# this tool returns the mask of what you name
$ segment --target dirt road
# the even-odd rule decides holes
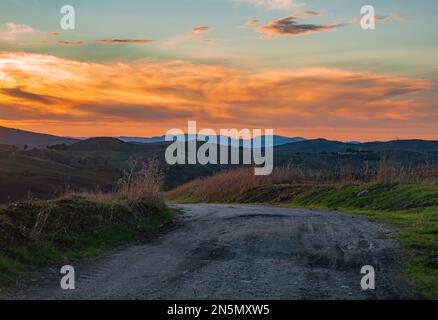
[[[398,275],[402,262],[402,249],[398,242],[390,238],[392,230],[378,223],[351,214],[251,205],[180,205],[186,212],[179,216],[176,227],[144,243],[120,248],[90,261],[73,264],[76,269],[76,291],[62,291],[59,284],[60,278],[59,270],[45,274],[16,298],[23,299],[399,299],[418,297]],[[373,265],[376,271],[376,291],[363,291],[360,285],[361,276],[360,270],[363,265]]]

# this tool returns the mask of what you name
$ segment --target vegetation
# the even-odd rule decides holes
[[[358,185],[320,188],[300,195],[285,205],[293,207],[314,207],[358,213],[396,227],[398,231],[397,235],[407,250],[410,258],[404,269],[408,279],[428,297],[438,300],[438,185],[400,184],[378,184],[376,185]]]
[[[119,186],[115,191],[107,193],[101,192],[87,193],[70,191],[60,198],[52,201],[38,201],[34,200],[10,205],[0,210],[0,284],[9,284],[19,277],[25,275],[35,267],[96,255],[107,249],[128,241],[138,236],[159,228],[173,219],[173,212],[165,205],[161,195],[161,186],[162,180],[156,158],[147,163],[136,162],[136,167],[119,181]]]
[[[404,271],[411,282],[429,298],[438,299],[438,172],[436,167],[420,167],[414,168],[392,167],[382,162],[380,168],[375,172],[345,170],[332,175],[324,171],[301,170],[295,167],[276,168],[270,177],[254,177],[252,168],[245,168],[221,173],[210,178],[199,179],[179,187],[166,195],[176,201],[199,202],[212,202],[269,203],[289,207],[321,208],[356,213],[383,222],[396,228],[398,237],[406,248],[409,256],[409,261],[405,266]]]
[[[31,193],[33,199],[53,199],[69,188],[80,190],[100,189],[106,192],[113,190],[116,186],[115,182],[122,176],[128,159],[135,156],[145,160],[155,155],[158,159],[164,175],[164,190],[170,190],[189,181],[202,177],[206,177],[230,168],[225,165],[183,165],[169,166],[165,160],[165,151],[169,144],[163,141],[149,144],[135,143],[127,143],[114,138],[95,138],[78,141],[71,139],[60,138],[55,140],[51,137],[36,135],[35,139],[44,138],[44,142],[35,143],[27,134],[16,136],[14,131],[7,133],[0,131],[0,193],[0,203],[26,200]],[[382,161],[393,167],[413,167],[438,165],[438,142],[434,141],[408,140],[354,144],[318,139],[284,144],[274,147],[275,166],[279,168],[286,166],[290,163],[301,170],[321,171],[325,175],[335,175],[340,172],[377,171]],[[16,146],[1,145],[2,141]],[[201,146],[203,142],[198,142],[197,147]],[[24,144],[29,147],[24,151]]]
[[[168,166],[163,158],[168,143],[143,144],[123,142],[113,138],[95,138],[82,141],[30,133],[0,128],[0,281],[10,281],[35,266],[96,254],[101,251],[169,221],[171,214],[164,204],[160,190],[172,190],[166,193],[168,198],[180,201],[203,202],[266,202],[288,206],[317,207],[357,212],[400,228],[399,236],[413,256],[405,270],[412,281],[431,297],[437,297],[437,274],[438,142],[413,140],[351,144],[321,139],[284,144],[274,148],[275,169],[272,175],[256,177],[252,167],[243,167],[230,171],[227,166],[215,165]],[[154,159],[145,165],[145,159]]]
[[[130,158],[138,158],[143,162],[152,157],[156,156],[160,163],[163,173],[163,189],[169,189],[198,177],[211,175],[222,168],[215,166],[167,166],[164,156],[168,143],[144,144],[125,143],[114,138],[96,138],[78,142],[72,145],[56,145],[49,148],[39,149],[21,150],[12,146],[0,145],[0,203],[28,200],[30,193],[33,199],[53,199],[66,192],[66,189],[82,190],[86,192],[94,189],[108,192],[117,188],[116,182],[123,176],[124,170],[129,169],[127,163]]]
[[[253,168],[245,167],[221,172],[210,177],[196,179],[180,186],[167,193],[167,198],[176,199],[183,201],[188,200],[196,202],[266,202],[278,200],[283,201],[289,199],[297,193],[301,193],[322,186],[334,186],[369,183],[373,184],[407,184],[411,183],[418,184],[438,184],[438,166],[413,166],[390,165],[385,161],[381,161],[378,169],[373,169],[366,165],[360,167],[356,169],[347,165],[337,168],[327,168],[318,170],[307,168],[299,167],[290,163],[286,166],[274,168],[273,173],[268,176],[255,176]],[[277,186],[286,185],[286,190]],[[391,199],[392,194],[387,197]]]

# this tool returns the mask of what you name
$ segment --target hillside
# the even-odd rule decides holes
[[[331,141],[324,139],[316,139],[314,140],[310,140],[298,142],[290,143],[275,148],[275,151],[281,152],[302,153],[312,153],[333,152],[344,152],[348,148],[352,146],[350,144],[337,141]]]
[[[394,150],[399,150],[421,152],[438,152],[438,141],[414,140],[395,140],[397,141],[381,142],[370,142],[355,146],[354,145],[354,149],[361,150],[379,151]]]
[[[115,138],[103,137],[99,137],[97,138],[93,138],[77,142],[69,146],[69,150],[76,151],[103,151],[107,150],[116,151],[128,151],[136,147],[133,144],[127,143]]]
[[[57,136],[38,133],[3,127],[0,127],[0,144],[11,145],[15,146],[22,149],[26,145],[30,148],[44,148],[51,145],[60,144],[64,143],[67,144],[71,144],[78,141],[77,139],[61,137]]]
[[[170,142],[147,143],[125,142],[117,138],[103,137],[80,140],[69,139],[8,129],[2,131],[21,133],[21,137],[36,137],[59,145],[49,148],[31,148],[23,151],[23,146],[17,147],[0,142],[0,180],[4,183],[0,185],[0,202],[8,202],[27,198],[29,194],[42,199],[54,197],[68,187],[76,189],[89,189],[100,188],[105,190],[110,189],[116,184],[126,166],[127,160],[133,156],[146,160],[154,156],[158,157],[165,180],[164,188],[168,190],[200,177],[205,177],[232,167],[224,165],[183,165],[169,166],[165,160],[165,151]],[[274,147],[274,163],[276,167],[291,165],[304,169],[319,170],[329,173],[338,172],[348,168],[355,170],[367,169],[375,172],[382,161],[404,167],[418,166],[438,164],[438,141],[409,140],[382,142],[373,142],[357,144],[318,139],[314,140],[298,141]],[[276,143],[286,142],[288,138],[282,139],[278,135]]]
[[[384,142],[368,142],[359,144],[357,143],[347,143],[336,141],[332,141],[324,139],[316,139],[314,140],[310,140],[291,143],[276,147],[275,151],[281,152],[300,153],[313,153],[336,152],[359,151],[372,151],[376,152],[387,151],[402,151],[425,152],[438,152],[438,141],[414,140],[400,140]]]
[[[154,137],[150,138],[134,137],[127,137],[124,136],[116,138],[125,142],[130,142],[146,144],[161,143],[166,141],[166,136]],[[273,145],[278,146],[290,143],[305,141],[306,139],[299,137],[293,137],[291,138],[283,136],[273,135]],[[235,145],[244,146],[244,140],[237,140],[226,137],[222,140],[228,141],[223,145],[231,145],[232,141]],[[190,141],[195,140],[194,136],[185,134],[185,139]],[[207,140],[205,136],[198,136],[197,139],[199,141],[203,141]],[[216,138],[219,143],[224,136],[217,135]],[[265,139],[263,136],[260,143],[264,144]],[[254,144],[254,139],[250,142]],[[259,145],[255,145],[256,147],[260,147]]]

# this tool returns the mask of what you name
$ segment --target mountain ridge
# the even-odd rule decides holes
[[[4,127],[0,126],[0,144],[8,145],[12,145],[21,148],[25,148],[26,146],[30,148],[44,148],[51,145],[60,144],[64,143],[67,144],[71,144],[79,141],[78,139],[63,137],[58,136],[49,134],[39,133],[17,129]]]
[[[384,141],[375,141],[359,143],[357,142],[344,142],[322,138],[316,139],[307,139],[299,137],[289,137],[274,135],[274,145],[275,151],[297,153],[303,152],[308,153],[335,152],[358,151],[377,151],[398,150],[428,152],[438,152],[438,141],[430,140],[415,139]],[[96,137],[85,139],[78,139],[28,131],[4,127],[0,127],[0,145],[8,145],[15,146],[19,148],[45,148],[52,145],[61,144],[69,145],[73,149],[84,149],[89,150],[98,149],[102,150],[114,148],[119,149],[128,147],[129,145],[142,144],[146,145],[151,144],[157,144],[165,142],[165,136],[161,136],[148,138],[120,136],[121,137]],[[245,145],[243,141],[226,137],[224,138],[229,142],[233,141],[241,147]],[[185,134],[186,140],[193,140],[194,137]],[[198,141],[206,141],[204,136],[198,136]],[[261,138],[262,146],[264,143],[264,137]],[[254,144],[255,148],[261,146]],[[220,136],[216,136],[219,142]]]

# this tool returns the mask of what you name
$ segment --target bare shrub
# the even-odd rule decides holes
[[[119,180],[116,188],[110,192],[104,192],[99,189],[93,191],[79,192],[69,189],[65,191],[63,197],[81,196],[95,202],[104,203],[118,202],[121,200],[129,200],[144,199],[153,202],[162,202],[163,200],[161,190],[163,185],[164,179],[162,172],[161,172],[158,158],[155,156],[147,161],[137,156],[131,156],[127,162],[127,167],[123,172],[123,176]]]
[[[425,165],[421,166],[412,166],[392,165],[388,164],[384,161],[381,161],[379,168],[376,178],[376,182],[383,183],[410,183],[433,184],[438,183],[438,167],[436,166]]]

